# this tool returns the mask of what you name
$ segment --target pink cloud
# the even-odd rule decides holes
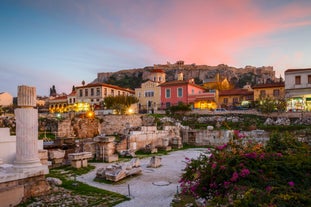
[[[235,63],[233,56],[244,49],[253,46],[258,42],[255,41],[270,43],[267,35],[279,32],[285,29],[303,26],[310,25],[310,20],[304,20],[311,12],[311,8],[299,5],[287,5],[279,8],[273,12],[265,11],[261,9],[251,1],[246,0],[238,4],[234,1],[175,1],[169,7],[162,10],[154,21],[149,25],[143,24],[138,31],[136,26],[135,30],[130,27],[125,27],[127,21],[123,22],[124,29],[131,37],[153,49],[155,53],[172,60],[182,59],[190,62],[216,64],[221,63]],[[138,20],[137,24],[141,24]]]
[[[40,8],[44,7],[61,12],[67,11],[65,13],[76,21],[84,25],[94,28],[105,35],[112,35],[132,41],[134,40],[134,44],[141,44],[152,50],[155,56],[160,57],[164,60],[175,61],[181,59],[191,63],[193,62],[199,64],[203,63],[212,65],[221,63],[230,64],[236,64],[235,55],[249,48],[272,44],[271,39],[267,36],[289,29],[311,25],[310,15],[311,11],[310,3],[306,1],[305,4],[295,2],[288,4],[284,3],[272,8],[265,8],[257,4],[262,2],[247,0],[224,0],[220,1],[198,0],[194,1],[182,0],[160,1],[129,0],[115,1],[101,0],[103,1],[89,1],[88,3],[68,0],[59,4],[53,4],[41,3]]]

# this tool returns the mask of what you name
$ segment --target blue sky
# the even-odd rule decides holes
[[[50,86],[55,85],[58,92],[69,93],[73,85],[80,86],[83,79],[87,83],[94,80],[99,72],[112,72],[124,69],[136,68],[169,62],[173,63],[179,60],[184,60],[187,65],[193,63],[211,65],[225,64],[236,67],[255,66],[273,66],[278,75],[282,75],[287,68],[311,68],[311,1],[305,0],[298,0],[294,1],[284,0],[224,0],[220,1],[206,0],[160,0],[156,1],[148,0],[55,0],[51,1],[13,0],[2,0],[0,6],[0,92],[8,92],[16,97],[18,85],[28,85],[37,87],[37,95],[48,95]]]

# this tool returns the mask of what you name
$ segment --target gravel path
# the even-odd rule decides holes
[[[161,156],[161,167],[157,168],[146,168],[151,158],[140,159],[141,165],[143,170],[142,174],[126,180],[126,182],[118,184],[109,184],[94,182],[93,179],[95,178],[97,169],[109,165],[109,163],[93,163],[96,167],[96,169],[87,174],[77,177],[78,180],[87,184],[93,186],[122,194],[128,196],[129,196],[128,185],[130,188],[130,200],[117,205],[117,207],[169,207],[171,202],[179,187],[178,184],[182,171],[186,167],[185,158],[194,158],[200,156],[198,155],[206,150],[202,149],[189,149],[187,150],[182,150],[168,153],[170,155]]]

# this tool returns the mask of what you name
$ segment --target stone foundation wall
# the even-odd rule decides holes
[[[229,140],[233,137],[234,131],[232,130],[195,130],[183,129],[185,130],[181,130],[183,141],[183,143],[186,143],[191,145],[200,146],[208,146],[206,145],[218,146],[229,142]],[[240,134],[249,140],[250,139],[252,139],[259,142],[266,142],[269,138],[269,133],[262,130],[254,130],[252,131],[241,131]]]
[[[50,190],[50,186],[49,185],[46,181],[44,175],[39,175],[37,176],[31,177],[23,179],[10,181],[6,182],[0,183],[0,205],[4,207],[15,206],[17,206],[21,201],[31,197],[39,196],[45,194]]]
[[[99,120],[95,119],[81,118],[74,118],[72,119],[67,119],[60,122],[59,121],[58,128],[58,137],[64,138],[65,137],[85,138],[92,138],[98,135],[99,133]]]
[[[149,145],[153,147],[163,147],[169,143],[171,143],[173,138],[180,137],[179,127],[175,126],[165,126],[163,130],[159,130],[154,126],[143,126],[142,128],[141,126],[141,131],[131,131],[127,138],[126,138],[122,140],[117,144],[117,148],[116,148],[118,152],[129,149],[133,151],[136,151],[144,148],[148,145]]]
[[[102,121],[102,123],[100,125],[100,133],[108,135],[113,135],[114,133],[118,133],[123,134],[125,129],[129,124],[129,127],[139,127],[142,125],[142,121],[141,116],[143,115],[138,115],[134,114],[136,115],[108,115],[100,117],[100,118]]]

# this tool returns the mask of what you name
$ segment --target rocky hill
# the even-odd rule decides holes
[[[223,64],[215,66],[200,65],[192,64],[186,64],[182,61],[178,61],[173,64],[169,63],[165,64],[156,64],[153,66],[148,66],[141,68],[121,70],[117,72],[106,72],[98,73],[96,79],[92,82],[102,82],[120,86],[133,89],[140,87],[141,83],[148,79],[150,72],[154,69],[161,69],[165,71],[166,75],[166,81],[169,81],[177,79],[177,74],[181,72],[183,73],[184,79],[194,78],[197,84],[201,84],[216,77],[216,74],[219,74],[221,78],[226,78],[233,84],[237,87],[243,87],[247,83],[254,85],[260,83],[273,82],[278,80],[275,76],[275,72],[272,66],[265,66],[259,67],[247,66],[244,68],[239,68],[233,67]]]

